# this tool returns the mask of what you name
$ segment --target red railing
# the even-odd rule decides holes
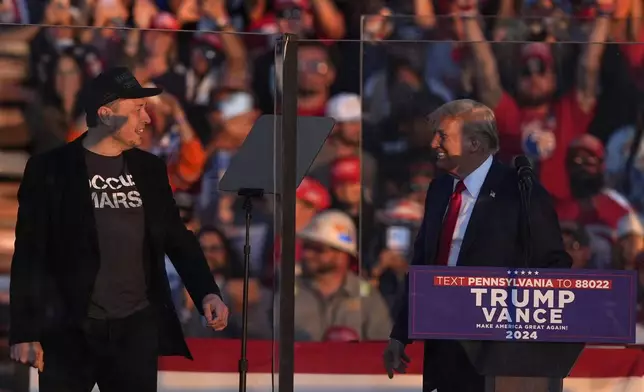
[[[295,373],[322,374],[384,374],[381,356],[385,342],[362,342],[358,343],[330,342],[318,343],[304,342],[295,344]],[[570,377],[596,378],[617,377],[644,377],[644,346],[624,347],[620,346],[589,347],[584,350],[573,369]],[[160,371],[218,372],[216,373],[237,372],[240,349],[240,340],[189,339],[188,344],[195,360],[191,361],[180,357],[167,357],[160,359]],[[250,341],[248,348],[249,369],[251,373],[271,373],[273,352],[277,345],[269,341]],[[408,346],[408,353],[412,361],[408,370],[409,374],[420,374],[422,369],[422,344],[416,343]]]

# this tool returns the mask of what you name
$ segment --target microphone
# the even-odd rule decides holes
[[[514,165],[517,171],[517,173],[521,181],[525,181],[531,184],[533,177],[534,179],[534,174],[531,163],[527,157],[523,155],[519,155],[514,158]]]
[[[522,239],[524,262],[526,267],[529,267],[532,254],[530,207],[530,196],[532,188],[534,175],[530,161],[525,155],[519,155],[515,157],[513,162],[519,178],[518,185],[521,198],[521,226],[520,230]]]

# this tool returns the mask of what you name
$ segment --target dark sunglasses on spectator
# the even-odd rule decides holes
[[[210,246],[203,246],[201,247],[204,252],[218,252],[223,250],[223,246],[219,245],[214,245]]]
[[[300,8],[294,7],[278,11],[277,14],[278,19],[298,20],[302,18],[303,10]]]
[[[528,60],[521,70],[521,76],[525,77],[535,75],[544,75],[548,68],[544,61],[537,58],[533,58]]]
[[[299,70],[302,72],[308,72],[317,73],[323,75],[327,73],[329,69],[329,67],[327,63],[323,61],[312,60],[310,61],[305,61],[299,62]]]

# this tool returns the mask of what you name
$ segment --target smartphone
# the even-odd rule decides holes
[[[386,247],[387,249],[407,254],[408,250],[409,251],[411,243],[411,231],[408,227],[400,226],[389,226],[386,231]]]

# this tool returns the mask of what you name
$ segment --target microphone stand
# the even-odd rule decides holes
[[[250,273],[250,253],[251,249],[250,240],[250,230],[252,215],[252,199],[263,197],[264,189],[243,188],[238,191],[238,196],[244,197],[243,208],[245,211],[245,230],[244,259],[243,297],[242,308],[242,325],[241,348],[240,358],[238,363],[239,379],[239,392],[246,392],[247,386],[247,381],[248,363],[247,356],[248,312],[248,296]]]
[[[531,195],[533,184],[534,174],[531,168],[527,168],[523,169],[518,169],[519,179],[518,185],[521,197],[521,207],[523,218],[521,228],[523,240],[524,264],[526,268],[529,268],[532,250],[531,235],[531,220],[530,213]],[[547,392],[563,392],[563,379],[559,378],[548,378]]]
[[[532,172],[520,175],[519,182],[519,189],[521,197],[521,208],[523,215],[522,226],[521,228],[523,240],[524,262],[525,267],[529,268],[532,250],[531,237],[531,225],[530,210],[532,186],[533,186],[532,177]]]

